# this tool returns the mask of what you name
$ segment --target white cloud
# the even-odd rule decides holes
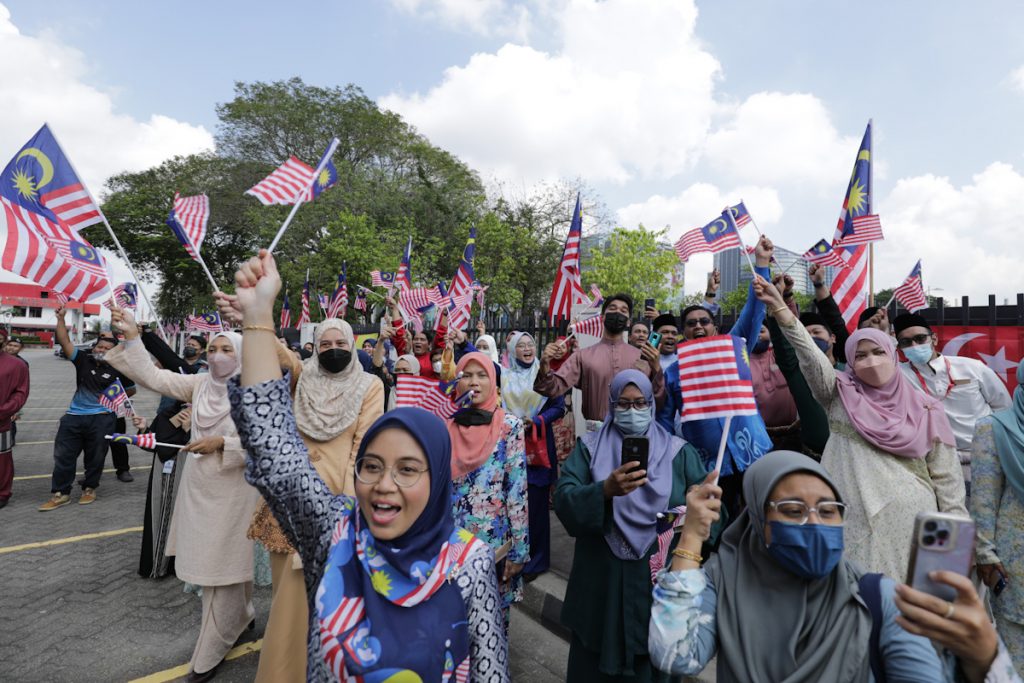
[[[85,182],[95,195],[99,194],[107,177],[117,172],[140,170],[154,165],[175,154],[188,154],[213,148],[213,136],[205,129],[155,113],[144,121],[119,113],[111,96],[87,82],[88,63],[78,50],[60,43],[54,36],[27,36],[19,31],[6,7],[0,4],[0,63],[8,65],[31,65],[31,68],[6,68],[0,85],[0,159],[6,160],[6,155],[13,155],[45,122],[49,123]]]
[[[823,102],[811,94],[790,94],[775,92],[763,92],[752,95],[735,109],[731,120],[709,136],[705,149],[709,164],[741,182],[770,183],[803,183],[833,191],[847,181],[860,138],[840,137]]]
[[[1024,194],[1024,176],[1009,164],[996,162],[974,176],[969,184],[957,188],[947,178],[926,175],[898,180],[893,190],[879,205],[886,239],[876,250],[876,290],[898,285],[907,276],[917,258],[921,257],[924,285],[933,288],[933,293],[952,299],[966,294],[980,304],[989,293],[996,293],[1001,299],[1020,290],[1021,279],[1019,258],[1021,226],[1024,222],[1024,207],[1019,200]]]
[[[694,33],[697,12],[693,3],[680,0],[573,0],[552,10],[548,18],[554,25],[562,46],[550,53],[527,46],[508,43],[493,53],[475,54],[465,66],[447,68],[440,84],[424,94],[392,94],[381,99],[381,105],[402,115],[437,144],[455,152],[474,167],[510,180],[532,182],[543,178],[583,176],[594,182],[624,182],[633,178],[669,177],[691,167],[703,142],[716,107],[711,94],[720,69],[718,62],[701,46]]]
[[[1012,71],[1007,78],[1007,81],[1011,87],[1021,92],[1024,92],[1024,66],[1020,66]]]
[[[403,12],[426,17],[454,30],[475,33],[486,36],[498,35],[511,37],[520,40],[526,40],[529,34],[532,15],[529,7],[521,4],[515,4],[502,0],[391,0],[392,4]]]

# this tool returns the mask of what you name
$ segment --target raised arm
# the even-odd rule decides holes
[[[74,352],[74,346],[71,342],[65,319],[66,308],[62,306],[55,311],[56,319],[56,324],[55,337],[63,352],[66,359],[71,360]]]
[[[141,334],[141,340],[146,349],[164,369],[180,373],[180,369],[186,365],[185,361],[177,355],[163,339],[156,333],[150,331],[146,331]]]
[[[136,322],[132,313],[126,309],[112,309],[112,324],[120,328],[126,339],[124,343],[107,352],[104,359],[118,371],[133,378],[137,383],[162,395],[171,397],[179,401],[191,402],[194,389],[198,383],[207,380],[201,375],[184,375],[168,369],[158,369],[151,360],[141,340]]]
[[[844,318],[825,281],[825,272],[824,267],[817,264],[812,264],[808,271],[815,288],[815,297],[818,313],[824,318],[827,325],[836,337],[833,353],[837,360],[845,363],[847,360],[845,356],[845,343],[849,336],[849,332]]]
[[[774,248],[772,241],[762,235],[755,249],[755,268],[756,274],[749,287],[747,300],[742,309],[733,328],[729,331],[731,335],[743,337],[746,341],[748,352],[752,351],[757,342],[765,315],[765,304],[756,297],[754,290],[754,281],[758,275],[767,280],[770,276],[770,264]]]

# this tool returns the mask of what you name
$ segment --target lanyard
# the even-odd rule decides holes
[[[947,373],[948,381],[947,390],[940,400],[944,400],[950,393],[955,383],[951,373],[951,364],[947,357],[943,356]],[[931,394],[922,375],[914,364],[910,362],[910,365],[918,379],[923,389],[926,394]]]

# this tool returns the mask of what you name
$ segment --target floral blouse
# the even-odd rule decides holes
[[[504,437],[499,439],[491,456],[477,469],[453,481],[453,510],[456,525],[471,531],[495,551],[511,539],[512,544],[507,556],[509,562],[525,564],[529,558],[527,491],[527,469],[525,453],[523,424],[520,419],[510,414],[505,415]],[[520,577],[515,578],[503,596],[503,605],[507,607],[522,599],[522,583]]]

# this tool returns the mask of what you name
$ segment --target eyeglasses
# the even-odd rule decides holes
[[[900,349],[908,348],[912,346],[925,344],[930,340],[931,334],[922,333],[911,337],[898,338],[897,344]]]
[[[402,459],[392,466],[386,466],[380,459],[373,457],[366,457],[359,461],[356,468],[355,475],[360,482],[367,485],[375,485],[379,483],[384,475],[385,471],[390,470],[393,481],[398,487],[407,488],[414,486],[427,470],[420,467],[417,461],[410,459]]]
[[[712,324],[712,319],[705,317],[695,319],[689,319],[685,321],[686,326],[691,328],[699,326],[705,326]]]
[[[646,410],[649,406],[648,400],[640,398],[632,401],[628,400],[618,400],[614,408],[618,411],[626,411],[631,409]]]
[[[816,513],[820,520],[827,523],[842,523],[847,505],[837,501],[820,502],[816,507],[809,507],[803,501],[795,500],[783,500],[768,502],[769,507],[775,510],[784,517],[786,522],[799,525],[806,524],[811,513]]]

